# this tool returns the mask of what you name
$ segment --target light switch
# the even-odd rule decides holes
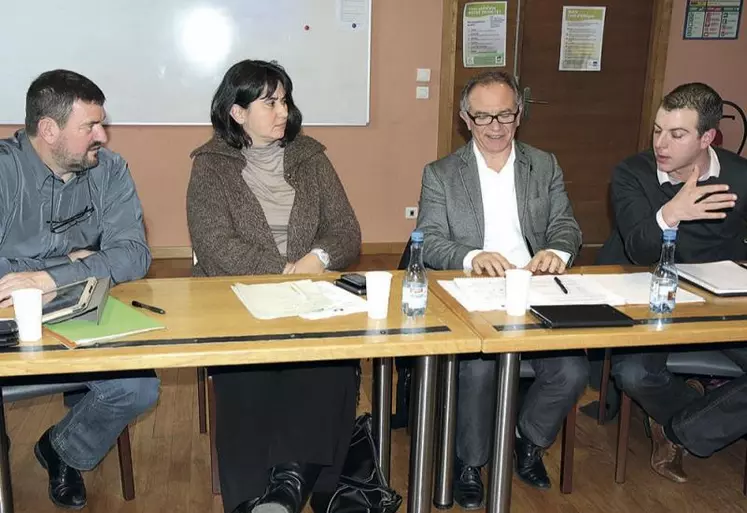
[[[427,68],[418,68],[417,70],[416,77],[416,81],[419,82],[430,82],[431,74],[431,70]]]
[[[428,99],[429,97],[429,87],[427,86],[417,86],[416,89],[416,99]]]

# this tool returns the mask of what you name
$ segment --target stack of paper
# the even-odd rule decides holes
[[[569,294],[564,293],[555,281],[553,276],[533,276],[531,280],[529,304],[534,305],[585,304],[596,304],[605,303],[615,305],[624,304],[624,299],[608,291],[594,282],[584,279],[582,275],[567,275],[562,277],[562,281]],[[469,311],[485,311],[505,309],[505,278],[457,278],[452,281],[439,281],[439,284],[443,287]]]
[[[579,305],[590,304],[608,304],[614,306],[640,304],[648,304],[651,273],[634,273],[614,275],[585,275],[577,274],[559,276],[568,293],[563,292],[552,275],[533,276],[531,280],[529,304],[539,306],[573,304]],[[505,278],[481,278],[456,278],[452,280],[442,280],[438,283],[469,311],[485,311],[505,309]],[[676,302],[703,302],[703,298],[684,290],[678,290]]]
[[[248,285],[238,283],[232,286],[233,291],[252,315],[256,318],[263,320],[297,316],[309,319],[317,319],[366,311],[368,305],[364,299],[339,288],[330,283],[323,281],[299,280],[287,282]]]
[[[603,274],[585,275],[587,278],[596,282],[601,286],[613,293],[624,298],[624,304],[629,305],[645,305],[649,303],[650,286],[652,277],[652,273],[647,272],[640,273],[620,274]],[[705,302],[704,298],[681,288],[678,288],[676,296],[676,303],[690,303]]]
[[[331,300],[332,304],[328,307],[308,313],[299,315],[303,318],[312,320],[344,315],[355,313],[367,312],[368,306],[367,301],[361,297],[336,286],[332,283],[324,281],[315,282],[317,287],[327,299]]]
[[[747,269],[732,261],[721,261],[717,262],[696,264],[677,264],[677,269],[680,276],[713,293],[719,295],[747,295]]]

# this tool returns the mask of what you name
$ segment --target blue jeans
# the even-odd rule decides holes
[[[64,462],[78,470],[90,470],[97,466],[113,445],[124,428],[138,416],[154,406],[158,400],[160,380],[156,376],[90,381],[86,383],[90,390],[51,431],[50,436],[52,446]]]

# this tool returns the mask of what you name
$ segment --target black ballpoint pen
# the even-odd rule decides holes
[[[130,303],[135,307],[145,309],[158,314],[166,314],[165,310],[161,309],[161,308],[142,303],[136,300],[134,300]]]
[[[557,276],[556,277],[555,275],[554,280],[558,285],[564,294],[568,294],[569,293],[567,289]]]

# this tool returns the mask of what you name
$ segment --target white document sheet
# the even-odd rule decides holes
[[[614,306],[648,304],[651,274],[646,272],[627,274],[584,275],[578,274],[557,276],[568,291],[568,295],[562,291],[552,275],[533,276],[531,282],[529,304],[538,306],[572,304],[608,304]],[[440,280],[439,284],[457,300],[467,311],[488,311],[505,309],[505,278],[456,278],[452,280]],[[677,295],[677,302],[684,303],[703,302],[704,298],[679,288]]]
[[[647,305],[649,301],[650,286],[652,275],[650,272],[641,272],[643,273],[584,275],[592,279],[611,292],[624,298],[625,304],[632,305]],[[705,302],[705,298],[678,287],[676,298],[676,303],[690,303]]]
[[[324,281],[319,281],[314,284],[320,289],[324,296],[332,301],[331,305],[322,309],[300,315],[302,318],[311,320],[320,319],[357,313],[366,312],[368,308],[367,301],[361,297],[336,286],[332,283]]]
[[[239,299],[254,317],[262,320],[299,316],[310,319],[316,319],[357,312],[366,310],[366,301],[325,281],[299,280],[287,282],[248,285],[238,283],[233,285],[232,289]]]

